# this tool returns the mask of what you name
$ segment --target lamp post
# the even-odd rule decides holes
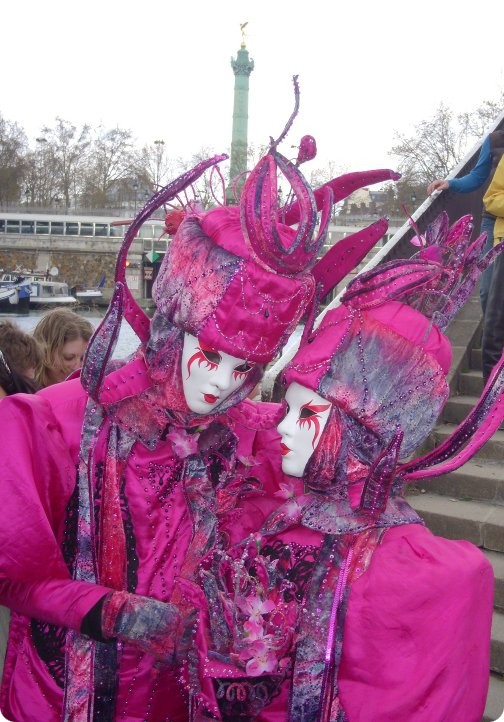
[[[136,215],[137,207],[137,196],[138,186],[138,182],[139,181],[135,180],[132,185],[132,186],[134,190],[134,212]]]
[[[36,143],[38,144],[37,151],[38,160],[37,167],[37,183],[38,197],[37,201],[41,206],[46,202],[47,180],[47,172],[45,160],[46,160],[44,150],[48,140],[42,136],[36,138]]]
[[[156,191],[157,191],[160,185],[161,167],[164,150],[165,141],[161,139],[153,140],[156,147],[156,162],[154,182]]]

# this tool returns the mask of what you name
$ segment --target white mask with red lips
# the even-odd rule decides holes
[[[208,346],[198,340],[195,336],[185,333],[182,353],[181,366],[183,389],[187,405],[192,412],[204,415],[212,411],[235,391],[243,385],[254,364]]]
[[[312,390],[294,382],[289,385],[285,397],[287,408],[286,416],[276,428],[281,437],[282,469],[284,473],[296,477],[302,477],[308,462],[318,444],[330,413],[332,404]]]

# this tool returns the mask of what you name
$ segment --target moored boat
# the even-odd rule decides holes
[[[30,297],[32,289],[31,284],[26,278],[15,274],[7,273],[0,274],[0,311],[26,311],[29,309]]]
[[[78,302],[91,305],[99,304],[103,297],[102,289],[106,282],[106,278],[104,275],[97,286],[90,287],[78,286],[74,289],[72,289]]]
[[[30,307],[38,308],[48,306],[71,305],[77,303],[77,299],[69,293],[68,283],[61,281],[48,280],[44,278],[34,278],[30,279],[31,288],[30,301]]]

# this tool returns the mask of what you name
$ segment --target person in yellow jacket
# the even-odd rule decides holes
[[[482,354],[483,374],[484,382],[488,379],[493,368],[503,354],[504,342],[504,254],[500,254],[495,261],[492,276],[484,322],[482,341]],[[483,198],[485,210],[496,217],[494,229],[494,244],[498,243],[504,239],[504,155],[500,160],[490,184]]]
[[[496,217],[494,229],[494,245],[504,238],[504,156],[502,156],[496,170],[491,182],[483,198],[483,201],[486,211],[490,213]]]

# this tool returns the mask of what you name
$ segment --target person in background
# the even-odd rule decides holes
[[[32,393],[36,390],[35,377],[36,370],[41,364],[42,354],[39,344],[32,336],[24,332],[12,322],[5,320],[0,323],[0,398],[19,392]]]
[[[482,346],[483,379],[487,381],[492,370],[501,357],[504,346],[504,265],[501,253],[495,261],[488,297],[487,309],[484,318]],[[483,200],[486,211],[495,217],[494,231],[490,241],[495,245],[503,241],[504,237],[504,155],[498,165],[491,182],[484,196]]]
[[[37,368],[35,377],[39,387],[43,388],[62,381],[75,371],[81,367],[85,351],[94,329],[90,322],[69,309],[59,308],[48,311],[38,323],[33,332],[34,338],[40,343],[43,355],[41,364]]]
[[[445,179],[437,179],[428,184],[427,191],[429,195],[436,191],[449,189],[457,193],[469,193],[481,188],[490,181],[504,152],[504,130],[498,130],[491,133],[484,139],[476,165],[468,174],[459,178]],[[487,243],[484,249],[483,254],[492,248],[493,242],[495,216],[485,208],[483,209],[480,232],[487,232]],[[480,299],[483,315],[485,314],[493,270],[492,263],[481,276],[479,289]]]

